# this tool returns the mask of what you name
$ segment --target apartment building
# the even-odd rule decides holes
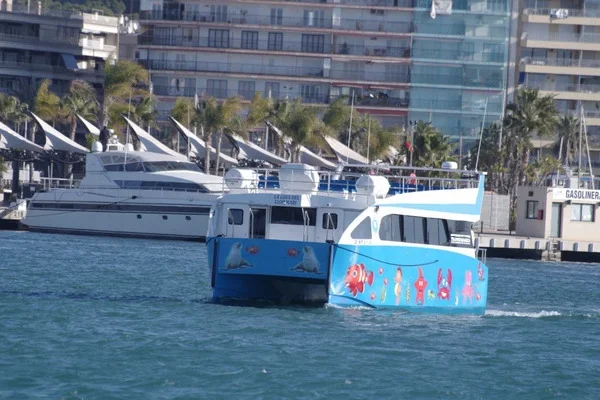
[[[519,83],[531,87],[539,88],[542,94],[551,94],[555,96],[557,108],[564,114],[584,115],[591,147],[590,156],[594,168],[600,168],[600,0],[525,0],[522,5],[521,26]],[[583,153],[583,160],[587,167],[587,154]]]
[[[407,126],[410,120],[430,121],[445,133],[454,137],[477,138],[484,118],[488,123],[500,118],[506,94],[508,71],[510,12],[511,0],[421,0],[174,0],[142,0],[140,14],[141,34],[137,52],[137,59],[150,70],[154,93],[159,97],[159,115],[165,119],[177,96],[211,95],[220,98],[238,95],[248,100],[257,92],[278,99],[301,99],[306,103],[325,106],[341,96],[354,97],[355,108],[378,117],[384,125]]]
[[[118,35],[118,19],[94,13],[83,13],[48,10],[43,9],[40,2],[31,2],[30,6],[13,5],[11,0],[2,0],[0,10],[0,92],[18,96],[24,99],[30,98],[40,81],[47,78],[53,81],[52,90],[60,95],[68,91],[69,83],[75,79],[81,79],[91,83],[102,94],[104,75],[104,66],[108,59],[117,57]]]

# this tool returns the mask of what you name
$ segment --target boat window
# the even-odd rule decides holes
[[[372,239],[371,232],[371,218],[367,215],[355,228],[351,234],[351,238],[356,239]]]
[[[145,161],[143,164],[146,171],[150,172],[171,171],[187,171],[202,172],[196,164],[190,162],[180,161]]]
[[[265,238],[266,230],[266,209],[262,208],[250,208],[250,230],[249,232],[250,238],[254,238],[261,239]]]
[[[154,181],[114,180],[121,188],[132,189],[155,190],[189,191],[200,192],[207,192],[207,189],[203,186],[195,183],[187,182]]]
[[[316,226],[316,208],[285,207],[279,206],[273,206],[271,209],[271,223],[277,224],[300,225],[304,225],[304,217],[303,213],[305,213],[308,218],[308,226]]]
[[[229,225],[242,225],[243,223],[243,210],[241,209],[229,209],[229,213],[228,222]]]
[[[325,229],[337,229],[338,223],[338,215],[335,213],[325,213],[323,214],[322,223],[322,228]]]
[[[412,216],[404,216],[401,220],[403,224],[401,229],[404,235],[403,242],[425,244],[425,235],[426,229],[425,218]]]
[[[472,223],[464,221],[460,221],[448,220],[447,224],[450,237],[450,243],[452,246],[463,247],[472,247],[472,239],[471,235]]]
[[[398,242],[402,241],[401,222],[403,216],[395,214],[391,214],[383,217],[381,220],[379,227],[379,234],[380,240],[390,241],[394,241]]]
[[[122,171],[124,170],[124,168],[123,164],[114,164],[112,165],[105,165],[104,168],[107,172],[111,172]]]
[[[444,246],[450,244],[450,241],[447,223],[446,220],[434,218],[427,218],[427,243],[433,245],[439,245]]]
[[[144,171],[143,166],[141,162],[130,162],[132,163],[127,163],[125,166],[125,170],[131,172],[142,172]]]

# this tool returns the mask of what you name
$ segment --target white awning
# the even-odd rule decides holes
[[[185,135],[190,143],[190,151],[194,153],[197,158],[204,158],[206,150],[206,145],[204,141],[199,138],[183,125],[176,120],[174,118],[170,117],[171,120],[175,125],[177,129],[181,134]],[[225,164],[232,165],[236,165],[239,163],[236,159],[221,152],[220,154],[220,158]],[[216,157],[216,149],[211,146],[211,155]]]
[[[93,124],[82,117],[81,115],[77,114],[77,116],[79,119],[83,124],[88,132],[93,135],[98,136],[100,135],[100,129],[99,129]]]
[[[245,140],[239,136],[234,134],[230,134],[232,135],[228,135],[233,141],[236,146],[240,149],[240,156],[247,159],[260,160],[265,161],[278,166],[288,163],[288,161],[276,155],[271,153],[264,149],[250,142]]]
[[[23,137],[14,131],[6,125],[0,122],[0,148],[8,149],[23,150],[28,150],[43,153],[45,149]]]
[[[152,136],[147,132],[128,118],[124,116],[123,117],[126,121],[147,151],[159,153],[166,154],[176,157],[183,160],[188,160],[185,156],[171,149]]]
[[[345,163],[354,164],[368,164],[368,160],[361,155],[330,136],[324,136],[324,137],[328,144],[341,162]]]
[[[31,113],[32,116],[44,133],[46,138],[46,143],[44,147],[46,150],[65,151],[83,154],[89,153],[89,150],[85,147],[80,145],[58,131],[32,112]]]
[[[329,161],[314,153],[304,146],[300,145],[300,162],[306,164],[321,168],[323,168],[335,170],[336,166],[335,164]],[[272,129],[283,139],[285,143],[289,145],[291,144],[291,140],[283,135],[283,132],[269,121],[265,121],[268,127]]]

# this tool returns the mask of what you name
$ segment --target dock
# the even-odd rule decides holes
[[[563,240],[560,238],[540,238],[519,236],[513,235],[508,232],[498,232],[486,233],[476,233],[475,246],[486,250],[487,258],[502,258],[525,259],[552,261],[600,262],[600,242],[583,241]]]

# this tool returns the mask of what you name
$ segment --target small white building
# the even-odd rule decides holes
[[[518,188],[517,201],[516,235],[523,236],[545,238],[559,238],[563,240],[594,242],[600,242],[600,190],[593,190],[584,188],[562,187],[534,187],[524,186]]]

